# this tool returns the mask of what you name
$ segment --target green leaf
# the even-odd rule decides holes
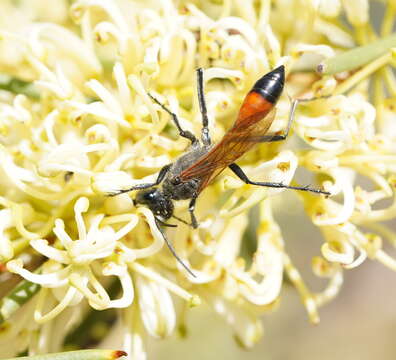
[[[396,46],[396,33],[373,42],[367,45],[358,47],[342,53],[326,60],[319,64],[317,70],[322,75],[330,75],[344,71],[352,70],[362,66],[378,58],[386,53]]]
[[[36,100],[40,97],[39,93],[37,89],[31,82],[27,82],[11,76],[4,74],[0,74],[0,89],[9,91],[15,94],[23,94],[32,99]]]
[[[13,313],[29,300],[37,293],[40,288],[40,285],[24,280],[12,290],[5,296],[0,300],[0,324],[9,319]]]
[[[128,354],[123,351],[119,350],[98,350],[85,350],[64,352],[32,356],[28,356],[13,358],[4,360],[103,360],[111,360],[116,359],[122,356],[126,356]]]

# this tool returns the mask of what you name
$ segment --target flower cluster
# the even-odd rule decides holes
[[[336,295],[342,284],[344,269],[354,268],[370,257],[396,271],[396,262],[383,248],[383,242],[396,243],[396,235],[383,222],[396,217],[396,182],[395,113],[396,81],[389,65],[394,64],[394,53],[390,48],[369,60],[356,73],[352,62],[337,63],[337,58],[349,49],[378,41],[369,22],[369,0],[343,1],[280,0],[274,1],[203,1],[194,2],[163,0],[149,4],[132,0],[84,0],[51,2],[50,8],[42,1],[21,1],[17,6],[11,0],[0,3],[0,12],[6,14],[0,28],[0,67],[2,74],[0,96],[0,262],[0,280],[11,283],[10,273],[18,274],[30,284],[40,285],[23,307],[9,311],[9,296],[5,296],[0,304],[0,357],[13,356],[27,349],[29,355],[59,351],[67,334],[80,323],[90,308],[98,310],[120,308],[116,343],[134,359],[145,359],[144,333],[160,339],[171,334],[179,321],[173,294],[192,307],[206,301],[233,329],[240,344],[249,349],[260,339],[263,331],[260,316],[277,305],[285,273],[296,288],[313,324],[319,321],[318,308]],[[281,131],[287,127],[292,97],[315,100],[300,102],[294,118],[290,139],[301,141],[296,145],[260,144],[239,161],[247,175],[254,180],[298,184],[293,180],[297,167],[308,169],[322,187],[332,195],[328,198],[304,192],[297,194],[313,224],[319,228],[323,236],[321,251],[311,264],[315,275],[329,279],[322,293],[309,290],[284,247],[287,242],[272,213],[283,190],[249,186],[225,171],[197,199],[198,230],[182,223],[161,232],[150,209],[133,204],[134,192],[112,197],[107,195],[143,182],[152,182],[162,167],[173,162],[188,149],[188,140],[178,137],[169,115],[148,96],[149,92],[176,114],[183,129],[199,135],[202,122],[197,96],[195,69],[204,67],[204,87],[212,139],[217,142],[232,125],[245,94],[259,77],[278,65],[286,65],[287,89],[279,102],[271,131]],[[248,228],[257,234],[257,245],[251,257],[241,255],[242,240]],[[389,2],[380,36],[390,36],[395,4]],[[164,246],[164,233],[195,277],[191,276]],[[188,203],[175,201],[175,215],[186,220]],[[353,31],[344,29],[339,18],[345,14]],[[251,209],[258,210],[258,223],[248,216]],[[119,283],[120,293],[112,294],[109,288]],[[321,78],[314,72],[320,62]],[[14,340],[13,346],[2,346]]]

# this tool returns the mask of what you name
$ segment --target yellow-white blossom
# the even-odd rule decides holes
[[[316,1],[304,0],[220,1],[204,0],[195,2],[164,0],[149,3],[132,0],[59,0],[50,6],[41,0],[33,2],[4,0],[0,5],[0,12],[8,15],[0,20],[0,72],[6,75],[0,91],[0,252],[1,270],[18,274],[28,282],[40,286],[18,310],[7,296],[0,303],[0,319],[6,326],[0,333],[0,356],[15,356],[26,349],[29,355],[60,351],[67,334],[86,317],[91,308],[98,310],[118,308],[117,320],[99,346],[121,346],[132,359],[146,359],[145,335],[163,339],[184,325],[184,309],[205,302],[232,328],[240,345],[248,349],[259,341],[264,331],[260,316],[276,307],[286,275],[297,290],[313,324],[319,322],[319,308],[336,296],[343,282],[343,271],[360,265],[369,257],[396,271],[396,261],[384,249],[384,243],[396,244],[396,234],[383,222],[396,218],[395,188],[396,184],[395,110],[396,80],[389,66],[394,64],[394,53],[388,49],[359,70],[328,73],[319,78],[314,69],[350,49],[376,40],[369,22],[369,1]],[[313,225],[321,231],[321,252],[312,261],[313,274],[328,280],[322,292],[310,291],[287,250],[288,241],[272,213],[289,205],[283,201],[284,189],[256,187],[245,184],[226,169],[197,199],[198,230],[177,221],[177,227],[159,229],[151,210],[134,204],[135,193],[108,196],[137,184],[154,182],[160,169],[188,151],[189,141],[178,136],[169,114],[150,98],[149,92],[178,116],[182,128],[198,135],[203,127],[196,89],[196,69],[202,66],[210,132],[216,143],[232,125],[244,96],[264,73],[281,64],[286,66],[287,80],[270,131],[282,133],[287,127],[292,98],[313,99],[299,102],[287,143],[260,144],[237,161],[252,180],[305,186],[295,180],[297,169],[305,168],[313,174],[313,182],[332,195],[328,198],[304,192],[297,193]],[[257,241],[248,255],[242,253],[244,235],[248,229],[256,234]],[[188,221],[188,203],[175,201],[175,216]],[[381,36],[390,36],[392,18],[385,16]],[[183,263],[178,262],[164,246],[169,240]],[[346,17],[354,30],[341,25]],[[254,221],[251,210],[258,214]]]

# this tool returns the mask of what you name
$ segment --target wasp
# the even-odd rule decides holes
[[[252,181],[235,162],[239,158],[256,144],[260,142],[271,142],[285,140],[288,135],[298,99],[294,101],[290,113],[287,128],[283,134],[268,132],[275,116],[274,108],[283,90],[285,81],[285,69],[283,65],[278,67],[261,77],[253,86],[244,99],[233,127],[224,135],[220,142],[213,146],[211,140],[209,131],[207,109],[204,95],[203,72],[201,68],[197,69],[197,81],[198,99],[202,120],[201,141],[189,131],[183,130],[176,115],[149,93],[150,98],[169,114],[178,130],[180,136],[187,139],[192,143],[189,151],[174,162],[163,167],[160,171],[155,182],[138,184],[126,189],[121,189],[108,195],[113,196],[138,189],[134,203],[148,206],[155,216],[157,227],[163,232],[160,226],[176,226],[165,223],[172,217],[197,229],[198,223],[194,211],[197,198],[204,188],[209,184],[227,167],[246,184],[276,188],[282,188],[313,192],[318,194],[331,195],[328,192],[307,186],[302,187],[292,186],[281,183]],[[188,209],[191,217],[191,224],[174,215],[174,200],[186,200],[190,200]],[[169,248],[178,261],[194,276],[187,266],[182,262],[169,242],[164,235]]]

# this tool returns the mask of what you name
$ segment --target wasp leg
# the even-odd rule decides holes
[[[178,217],[174,215],[172,215],[172,217],[181,222],[187,225],[191,226],[193,225],[189,223],[181,218]]]
[[[202,115],[202,129],[201,138],[204,145],[209,145],[211,144],[211,140],[209,131],[208,122],[207,109],[204,95],[203,74],[203,69],[198,67],[197,72],[197,81],[198,99],[199,103],[200,111]]]
[[[195,208],[196,198],[192,198],[189,205],[189,210],[191,218],[191,225],[194,229],[198,228],[198,223],[194,213]]]
[[[179,135],[186,138],[191,141],[192,144],[196,144],[198,141],[196,137],[189,131],[186,131],[181,128],[179,121],[176,114],[172,112],[164,105],[162,103],[149,93],[148,94],[152,100],[156,103],[171,116],[179,132]]]
[[[299,187],[286,185],[282,183],[265,182],[261,182],[251,181],[243,171],[237,164],[233,163],[234,164],[229,165],[229,167],[241,180],[247,184],[255,185],[260,186],[276,188],[283,188],[303,191],[307,191],[319,194],[323,194],[327,196],[331,195],[330,193],[325,191],[307,186]]]
[[[286,139],[289,133],[290,128],[295,116],[295,112],[298,104],[302,102],[307,102],[330,97],[328,96],[323,96],[321,97],[305,99],[295,99],[292,101],[291,110],[290,108],[288,123],[286,131],[282,134],[268,134],[261,137],[260,138],[260,142],[271,142],[282,141]]]
[[[181,265],[185,268],[188,273],[194,277],[196,277],[195,275],[189,268],[181,259],[177,254],[174,248],[167,238],[161,226],[159,219],[155,218],[155,220],[158,230],[160,231],[163,238],[167,246],[172,254]]]
[[[155,218],[158,222],[161,225],[165,227],[177,227],[177,225],[175,224],[171,224],[167,223],[156,217]]]
[[[120,194],[135,190],[140,190],[152,187],[160,184],[169,170],[172,164],[167,164],[169,165],[166,165],[162,168],[161,169],[155,182],[151,183],[147,183],[139,184],[133,186],[127,189],[122,189],[108,194],[108,196],[116,196]]]
[[[300,101],[300,100],[296,99],[292,101],[292,103],[291,108],[289,114],[288,124],[286,130],[283,134],[269,134],[265,135],[260,138],[260,142],[271,142],[282,141],[286,139],[289,133],[294,117],[297,106]]]

